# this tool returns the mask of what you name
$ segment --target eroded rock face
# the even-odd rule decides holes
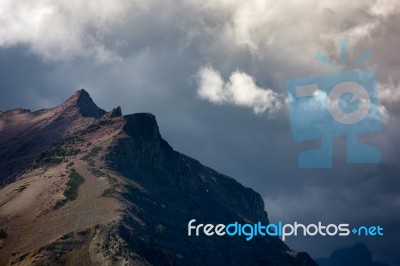
[[[109,112],[106,113],[106,114],[102,117],[106,119],[122,116],[122,112],[120,107],[119,106],[115,108]]]
[[[143,113],[123,116],[119,107],[107,114],[95,105],[85,91],[79,91],[59,107],[38,112],[48,115],[49,121],[38,127],[30,125],[30,132],[25,125],[18,129],[24,137],[18,140],[29,143],[30,138],[48,138],[58,132],[52,144],[37,150],[28,150],[23,175],[17,175],[16,181],[0,190],[0,228],[7,236],[0,240],[0,264],[11,265],[157,265],[304,265],[311,266],[316,264],[307,254],[291,251],[279,238],[257,237],[247,242],[244,237],[187,236],[187,224],[193,218],[199,223],[226,224],[234,222],[251,223],[259,222],[268,223],[268,219],[261,196],[233,179],[203,165],[199,162],[174,150],[161,136],[154,115]],[[7,115],[1,120],[13,125],[13,118],[36,113],[22,110],[13,116]],[[85,182],[74,183],[73,177],[77,174],[83,178]],[[3,168],[8,167],[10,161],[4,160],[0,164]],[[14,151],[16,163],[21,158]],[[53,131],[44,130],[50,126],[54,127]],[[11,166],[9,173],[15,173]],[[59,128],[53,123],[60,123]]]

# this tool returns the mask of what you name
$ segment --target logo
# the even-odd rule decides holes
[[[297,141],[320,140],[320,148],[315,150],[308,150],[301,153],[298,158],[298,164],[300,168],[331,168],[333,159],[333,137],[344,136],[348,139],[346,146],[348,163],[379,163],[381,159],[381,153],[376,147],[358,143],[359,134],[381,131],[382,126],[375,71],[371,69],[364,69],[317,76],[304,77],[287,80],[288,103],[293,139]],[[347,42],[343,39],[340,43],[341,66],[346,66],[346,58]],[[352,67],[358,66],[373,54],[368,50],[356,60]],[[316,57],[320,61],[332,67],[339,67],[319,52]]]
[[[351,229],[350,225],[346,223],[338,224],[331,224],[325,225],[321,222],[306,225],[296,222],[292,224],[285,224],[280,221],[277,223],[264,224],[260,222],[252,224],[235,222],[227,225],[223,224],[219,224],[215,225],[211,224],[196,224],[196,219],[193,219],[188,222],[188,236],[197,236],[201,235],[210,236],[227,236],[231,237],[236,236],[244,236],[247,242],[258,236],[262,237],[271,236],[280,237],[282,241],[285,241],[288,236],[309,236],[313,237],[317,235],[327,237],[341,236],[345,237],[351,235],[351,233],[355,236],[366,236],[373,237],[384,236],[383,229],[380,225],[374,226],[364,226],[354,227]]]

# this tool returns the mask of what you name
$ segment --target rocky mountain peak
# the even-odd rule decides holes
[[[104,115],[106,112],[95,104],[87,91],[81,89],[76,92],[62,104],[56,107],[48,109],[43,109],[32,112],[30,110],[20,108],[0,113],[0,138],[0,187],[1,187],[12,181],[19,175],[28,168],[37,156],[48,149],[67,135],[82,129],[86,126],[82,121],[89,122]],[[118,110],[115,110],[113,115],[118,115]]]
[[[73,108],[73,109],[77,108],[80,114],[84,117],[93,117],[97,118],[102,116],[107,113],[106,112],[95,104],[87,91],[83,89],[80,89],[71,96],[68,100],[64,102],[62,106],[67,109]]]
[[[106,113],[103,117],[107,119],[109,118],[113,118],[122,116],[122,114],[121,107],[119,106],[115,108],[109,112]]]
[[[93,102],[93,101],[88,92],[84,89],[79,89],[81,90],[76,91],[73,95],[68,98],[66,102],[72,103],[85,102]]]

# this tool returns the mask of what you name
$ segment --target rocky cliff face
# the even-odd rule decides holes
[[[1,133],[9,142],[1,141],[0,146],[7,147],[10,158],[0,161],[1,169],[8,169],[2,178],[12,182],[0,190],[0,265],[309,265],[317,265],[307,254],[292,251],[277,238],[268,237],[258,238],[248,241],[241,237],[187,237],[187,223],[194,218],[200,223],[269,222],[262,198],[255,191],[244,187],[233,179],[204,166],[197,161],[176,151],[161,137],[154,115],[143,113],[123,116],[119,107],[108,113],[96,106],[86,91],[78,91],[75,95],[56,108],[34,112],[15,110],[2,113],[0,117]],[[22,156],[19,147],[30,143],[34,138],[40,146],[29,147]]]

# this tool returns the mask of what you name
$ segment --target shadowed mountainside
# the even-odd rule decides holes
[[[243,186],[233,179],[203,165],[197,161],[176,151],[161,137],[154,114],[142,113],[123,116],[119,107],[107,113],[95,105],[87,92],[81,89],[60,106],[51,109],[32,112],[20,109],[0,113],[1,180],[6,184],[0,191],[0,265],[284,265],[317,265],[306,253],[292,251],[277,237],[257,237],[247,242],[244,237],[187,236],[187,223],[192,219],[196,219],[198,223],[269,222],[261,196],[252,190]]]

